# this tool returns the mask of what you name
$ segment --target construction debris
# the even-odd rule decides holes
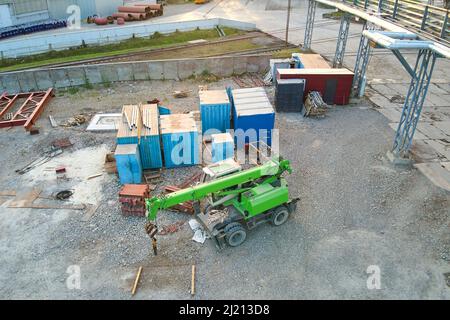
[[[56,121],[53,117],[54,116],[49,115],[49,119],[51,126],[55,128],[55,127],[59,126],[58,125]]]
[[[188,97],[189,93],[193,90],[186,90],[184,91],[175,91],[173,92],[173,96],[176,98],[184,98]]]
[[[195,295],[195,276],[196,266],[194,265],[192,265],[191,278],[191,295]]]
[[[66,200],[72,196],[73,194],[74,193],[70,190],[65,190],[58,192],[55,197],[57,198],[55,199],[62,200]]]
[[[206,240],[208,237],[208,235],[199,222],[195,219],[191,219],[190,221],[189,219],[189,225],[192,230],[193,230],[194,234],[193,238],[191,239],[194,241],[203,244]]]
[[[166,235],[174,233],[180,230],[180,227],[184,225],[185,222],[183,221],[179,221],[172,224],[162,227],[162,230],[157,234],[162,235]]]
[[[149,187],[147,185],[125,184],[122,188],[119,193],[119,201],[121,204],[122,215],[127,216],[145,216],[146,211],[146,207],[145,200],[150,197]]]
[[[131,292],[133,296],[135,295],[136,291],[141,275],[143,268],[144,267],[140,266],[137,273],[133,286]]]
[[[67,127],[72,127],[79,126],[83,124],[87,121],[87,116],[80,114],[81,115],[77,115],[69,119],[63,124],[60,126]]]
[[[59,139],[55,140],[52,142],[52,146],[55,148],[64,149],[73,146],[73,144],[70,140],[69,138],[62,138],[64,139]]]
[[[304,117],[315,116],[324,116],[327,111],[328,108],[329,110],[329,106],[323,101],[322,96],[319,91],[311,91],[307,96],[306,101],[305,99],[304,107],[302,112]]]
[[[0,96],[0,128],[24,125],[23,126],[29,132],[43,111],[48,102],[54,95],[53,88],[50,88],[46,91],[24,93],[20,93],[13,95],[8,95],[5,93]],[[23,104],[18,109],[15,113],[11,114],[9,110],[12,110],[17,101],[24,100]],[[5,114],[10,114],[9,116],[4,119]]]
[[[63,153],[62,149],[56,149],[52,147],[49,151],[45,152],[44,155],[37,159],[31,162],[23,168],[15,170],[15,172],[19,174],[23,174],[33,169],[38,166],[39,166],[49,161],[53,158]]]

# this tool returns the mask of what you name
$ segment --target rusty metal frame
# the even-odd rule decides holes
[[[53,92],[53,88],[49,88],[47,91],[43,91],[26,93],[20,93],[13,95],[6,95],[5,93],[0,96],[0,117],[2,117],[13,105],[18,98],[25,98],[26,100],[14,114],[11,120],[4,121],[0,121],[0,128],[24,125],[23,126],[28,132],[32,127],[43,111],[50,98],[54,96]]]

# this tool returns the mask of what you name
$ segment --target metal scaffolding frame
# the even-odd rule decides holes
[[[305,34],[304,38],[303,49],[307,50],[311,49],[312,38],[314,22],[315,17],[315,13],[317,5],[317,2],[314,0],[309,0],[308,3],[307,19],[306,21]]]
[[[362,97],[365,85],[365,75],[371,51],[370,43],[368,39],[362,34],[361,37],[357,54],[356,59],[354,70],[354,75],[352,89],[353,87],[353,96],[358,97]],[[362,30],[370,30],[375,29],[373,25],[366,21],[365,22]]]
[[[400,121],[396,133],[392,153],[397,157],[405,158],[407,157],[411,147],[414,135],[428,89],[435,63],[438,54],[428,49],[420,49],[417,58],[413,72],[412,78],[404,104]]]
[[[337,41],[337,43],[335,55],[333,61],[333,68],[341,68],[343,64],[343,60],[344,58],[347,41],[349,31],[350,21],[351,15],[345,13],[344,12],[341,18],[341,22],[338,36]]]

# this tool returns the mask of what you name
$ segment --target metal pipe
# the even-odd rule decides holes
[[[363,32],[363,36],[374,42],[378,45],[387,49],[393,50],[406,49],[428,49],[432,51],[445,58],[450,59],[450,49],[440,44],[431,41],[415,40],[401,40],[405,35],[401,33],[394,36],[401,38],[397,39],[382,33],[384,32],[365,30]]]
[[[378,17],[362,11],[358,9],[353,8],[345,4],[327,0],[315,0],[315,1],[329,6],[334,7],[342,11],[350,13],[376,25],[381,27],[386,30],[391,31],[407,33],[411,34],[413,33],[404,28],[398,26],[390,22],[384,20]]]

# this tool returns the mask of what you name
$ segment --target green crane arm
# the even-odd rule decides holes
[[[232,174],[226,176],[215,180],[184,189],[162,196],[146,199],[147,215],[148,220],[155,220],[159,210],[166,209],[187,201],[201,200],[211,194],[245,183],[256,180],[257,179],[266,176],[274,177],[279,176],[285,171],[292,172],[289,160],[279,159],[271,159],[262,165],[246,170]]]

